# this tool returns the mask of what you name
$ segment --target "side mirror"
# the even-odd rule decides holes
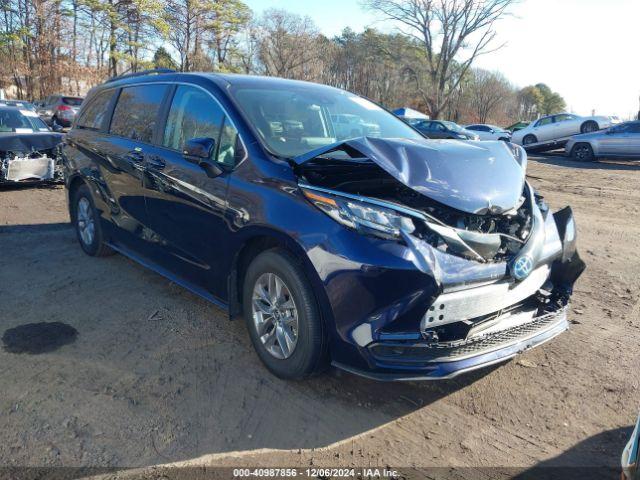
[[[63,131],[63,127],[60,125],[54,122],[51,128],[53,132],[59,132]]]
[[[613,129],[608,129],[606,132],[607,135],[611,135],[616,133],[617,132]]]
[[[215,150],[215,140],[211,138],[193,138],[185,142],[183,149],[183,157],[187,160],[198,165],[206,172],[209,177],[214,178],[222,174],[223,170],[211,160],[211,158]]]

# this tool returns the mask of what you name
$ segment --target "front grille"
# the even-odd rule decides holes
[[[431,330],[439,326],[476,318],[499,312],[532,296],[543,286],[549,277],[550,269],[549,265],[543,265],[535,270],[531,275],[521,282],[506,279],[502,281],[479,287],[465,289],[439,295],[425,314],[421,322],[421,331]]]
[[[530,322],[507,329],[484,335],[479,335],[469,339],[450,342],[430,343],[406,345],[400,343],[392,345],[376,344],[368,348],[376,360],[392,363],[403,364],[421,363],[435,361],[447,361],[458,360],[488,352],[514,344],[542,333],[566,321],[566,306],[561,309],[538,317]]]

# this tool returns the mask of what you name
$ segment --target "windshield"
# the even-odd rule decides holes
[[[281,89],[255,87],[233,89],[231,94],[270,151],[281,157],[291,158],[342,140],[366,136],[373,137],[422,139],[423,137],[401,120],[368,100],[353,94],[333,88],[311,85],[302,87]]]
[[[15,133],[30,133],[40,131],[49,131],[47,125],[33,112],[29,110],[5,109],[0,111],[0,133],[14,132]]]
[[[0,105],[4,105],[16,107],[29,110],[35,111],[35,106],[32,104],[28,102],[24,102],[16,100],[3,100],[5,101],[0,101]]]
[[[448,130],[456,132],[460,132],[460,131],[464,130],[462,127],[455,123],[450,121],[442,121],[442,123],[446,126]]]
[[[66,105],[73,106],[80,106],[83,100],[82,98],[70,97],[63,97],[62,99],[62,103]]]

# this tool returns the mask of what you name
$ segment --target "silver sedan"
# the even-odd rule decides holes
[[[640,158],[640,121],[633,121],[619,124],[602,131],[579,135],[571,137],[566,144],[565,149],[566,154],[579,161],[591,161],[599,157],[624,158]]]

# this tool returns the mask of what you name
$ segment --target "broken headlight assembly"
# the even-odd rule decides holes
[[[531,225],[531,217],[524,205],[511,215],[504,215],[504,220],[508,225],[507,233],[503,232],[503,226],[495,224],[497,218],[487,217],[482,222],[490,222],[491,228],[487,232],[476,229],[469,229],[470,225],[455,227],[448,225],[425,212],[375,199],[364,200],[355,195],[347,194],[336,194],[329,190],[304,184],[300,186],[305,197],[318,208],[341,224],[365,234],[371,234],[384,239],[401,240],[411,243],[411,237],[425,241],[433,247],[445,252],[480,262],[499,261],[511,257],[521,249],[530,235]]]
[[[358,201],[353,199],[337,197],[302,188],[302,192],[310,202],[336,221],[347,227],[352,228],[363,233],[371,234],[386,239],[401,239],[401,232],[411,233],[416,229],[412,219],[393,210],[372,204]]]

